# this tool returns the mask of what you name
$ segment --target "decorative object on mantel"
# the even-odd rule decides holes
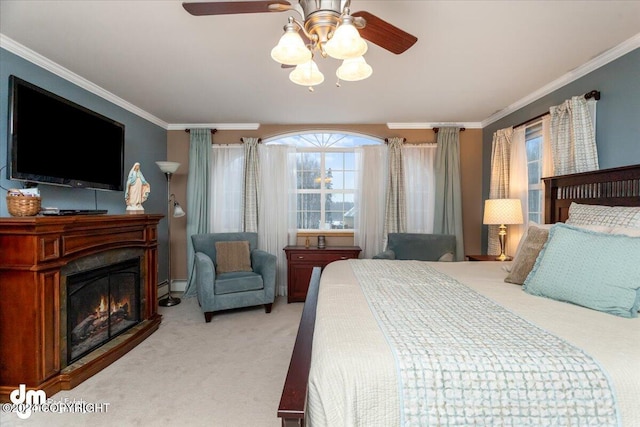
[[[396,54],[402,53],[414,45],[418,38],[365,11],[350,13],[351,0],[300,0],[293,6],[289,1],[277,0],[270,1],[250,1],[192,2],[182,3],[185,10],[194,16],[270,12],[295,11],[303,18],[303,23],[290,15],[284,29],[284,34],[276,47],[271,50],[271,57],[285,68],[295,66],[289,77],[292,82],[308,87],[311,92],[314,86],[323,82],[324,78],[313,58],[316,51],[324,58],[328,56],[344,61],[336,72],[339,87],[339,80],[350,81],[358,81],[368,78],[372,73],[372,67],[367,64],[363,56],[368,48],[365,39]]]
[[[6,196],[7,204],[7,208],[10,215],[19,217],[26,216],[35,216],[41,211],[41,198],[37,189],[19,190],[21,189],[9,189]]]
[[[317,245],[318,249],[322,249],[326,248],[326,239],[324,235],[319,235]]]
[[[167,227],[168,231],[168,296],[165,298],[159,301],[159,305],[165,307],[169,307],[177,305],[181,302],[181,299],[172,297],[171,284],[172,280],[171,267],[171,217],[181,217],[185,215],[184,211],[176,200],[175,195],[171,193],[170,183],[171,181],[171,176],[176,172],[181,163],[164,161],[157,161],[156,163],[160,169],[164,172],[167,180],[167,219],[168,223]]]
[[[135,162],[129,173],[125,193],[125,202],[127,206],[126,211],[134,213],[143,213],[144,209],[142,203],[146,201],[150,193],[150,185],[144,177],[140,169],[140,162]]]
[[[506,224],[523,224],[523,219],[522,208],[520,199],[489,199],[485,201],[485,206],[483,220],[483,224],[492,225],[499,225],[499,237],[501,253],[496,259],[498,261],[508,261],[513,259],[505,254],[505,248]]]

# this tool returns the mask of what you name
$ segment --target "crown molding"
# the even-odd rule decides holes
[[[429,129],[445,127],[458,127],[462,128],[471,129],[482,128],[482,124],[479,122],[451,123],[443,122],[422,122],[424,123],[416,122],[403,123],[397,122],[399,123],[387,123],[387,127],[390,129]]]
[[[102,88],[86,79],[76,74],[8,37],[0,33],[0,47],[1,47],[46,70],[118,106],[165,129],[167,128],[167,123],[160,119]]]
[[[626,54],[639,47],[640,47],[640,32],[634,36],[620,44],[606,51],[584,64],[570,71],[556,80],[546,85],[534,92],[503,109],[499,111],[482,121],[481,126],[483,128],[531,103],[601,67]]]
[[[167,130],[182,130],[198,128],[207,128],[219,130],[255,130],[260,127],[260,123],[207,123],[209,124],[201,123],[194,123],[190,124],[167,124]]]

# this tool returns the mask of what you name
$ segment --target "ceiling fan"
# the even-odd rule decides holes
[[[323,58],[328,56],[345,61],[336,72],[339,80],[352,81],[362,80],[372,75],[372,69],[362,57],[367,50],[365,39],[395,54],[403,53],[417,42],[417,38],[370,13],[365,11],[351,13],[350,8],[351,0],[300,0],[294,5],[285,0],[259,1],[184,2],[183,6],[187,12],[195,16],[294,11],[303,16],[303,23],[290,16],[284,28],[285,33],[271,53],[273,59],[282,64],[283,68],[297,66],[289,77],[294,83],[309,87],[312,92],[313,86],[324,82],[324,77],[313,60],[313,52],[318,51]]]
[[[285,0],[268,0],[266,1],[236,1],[204,2],[186,2],[182,4],[186,11],[195,16],[270,12],[297,11],[304,19],[303,30],[309,35],[318,37],[317,43],[322,44],[327,42],[339,21],[343,11],[350,6],[351,0],[300,0],[294,5]],[[366,11],[359,11],[351,14],[354,24],[363,38],[395,54],[401,54],[416,43],[416,37]]]

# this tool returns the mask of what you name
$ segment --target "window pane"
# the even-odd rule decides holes
[[[541,196],[541,191],[539,190],[529,190],[528,192],[528,196],[529,212],[540,212],[541,208],[540,200]]]
[[[526,145],[527,157],[528,161],[536,161],[540,159],[540,153],[542,138],[538,137],[533,139],[526,141]]]
[[[326,188],[329,189],[344,189],[344,172],[339,172],[331,171],[330,169],[330,175],[331,179],[327,181],[327,185]],[[327,177],[329,178],[329,174]]]
[[[298,212],[297,217],[298,228],[307,229],[318,229],[320,224],[321,216],[321,194],[313,194],[303,193],[297,195],[297,208]]]
[[[338,170],[343,170],[344,166],[344,153],[338,152],[329,152],[325,154],[325,168],[329,169]]]
[[[528,182],[530,185],[533,184],[538,184],[540,180],[540,172],[539,167],[540,163],[538,162],[534,162],[532,163],[528,163],[527,168],[528,166]]]
[[[344,157],[344,169],[347,170],[355,170],[356,168],[356,157],[354,152],[345,152],[347,153],[343,153]]]
[[[345,172],[344,175],[344,189],[355,190],[356,186],[356,172]]]

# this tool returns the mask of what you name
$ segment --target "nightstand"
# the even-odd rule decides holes
[[[305,300],[313,268],[317,266],[324,268],[328,264],[334,261],[354,258],[358,258],[362,248],[355,246],[328,246],[322,250],[316,247],[294,246],[288,246],[284,248],[286,254],[288,266],[287,276],[288,284],[288,295],[287,299],[288,303],[295,302],[304,302]]]
[[[497,255],[465,255],[468,259],[468,261],[497,261],[496,259]],[[513,257],[509,257],[504,261],[512,261]]]

